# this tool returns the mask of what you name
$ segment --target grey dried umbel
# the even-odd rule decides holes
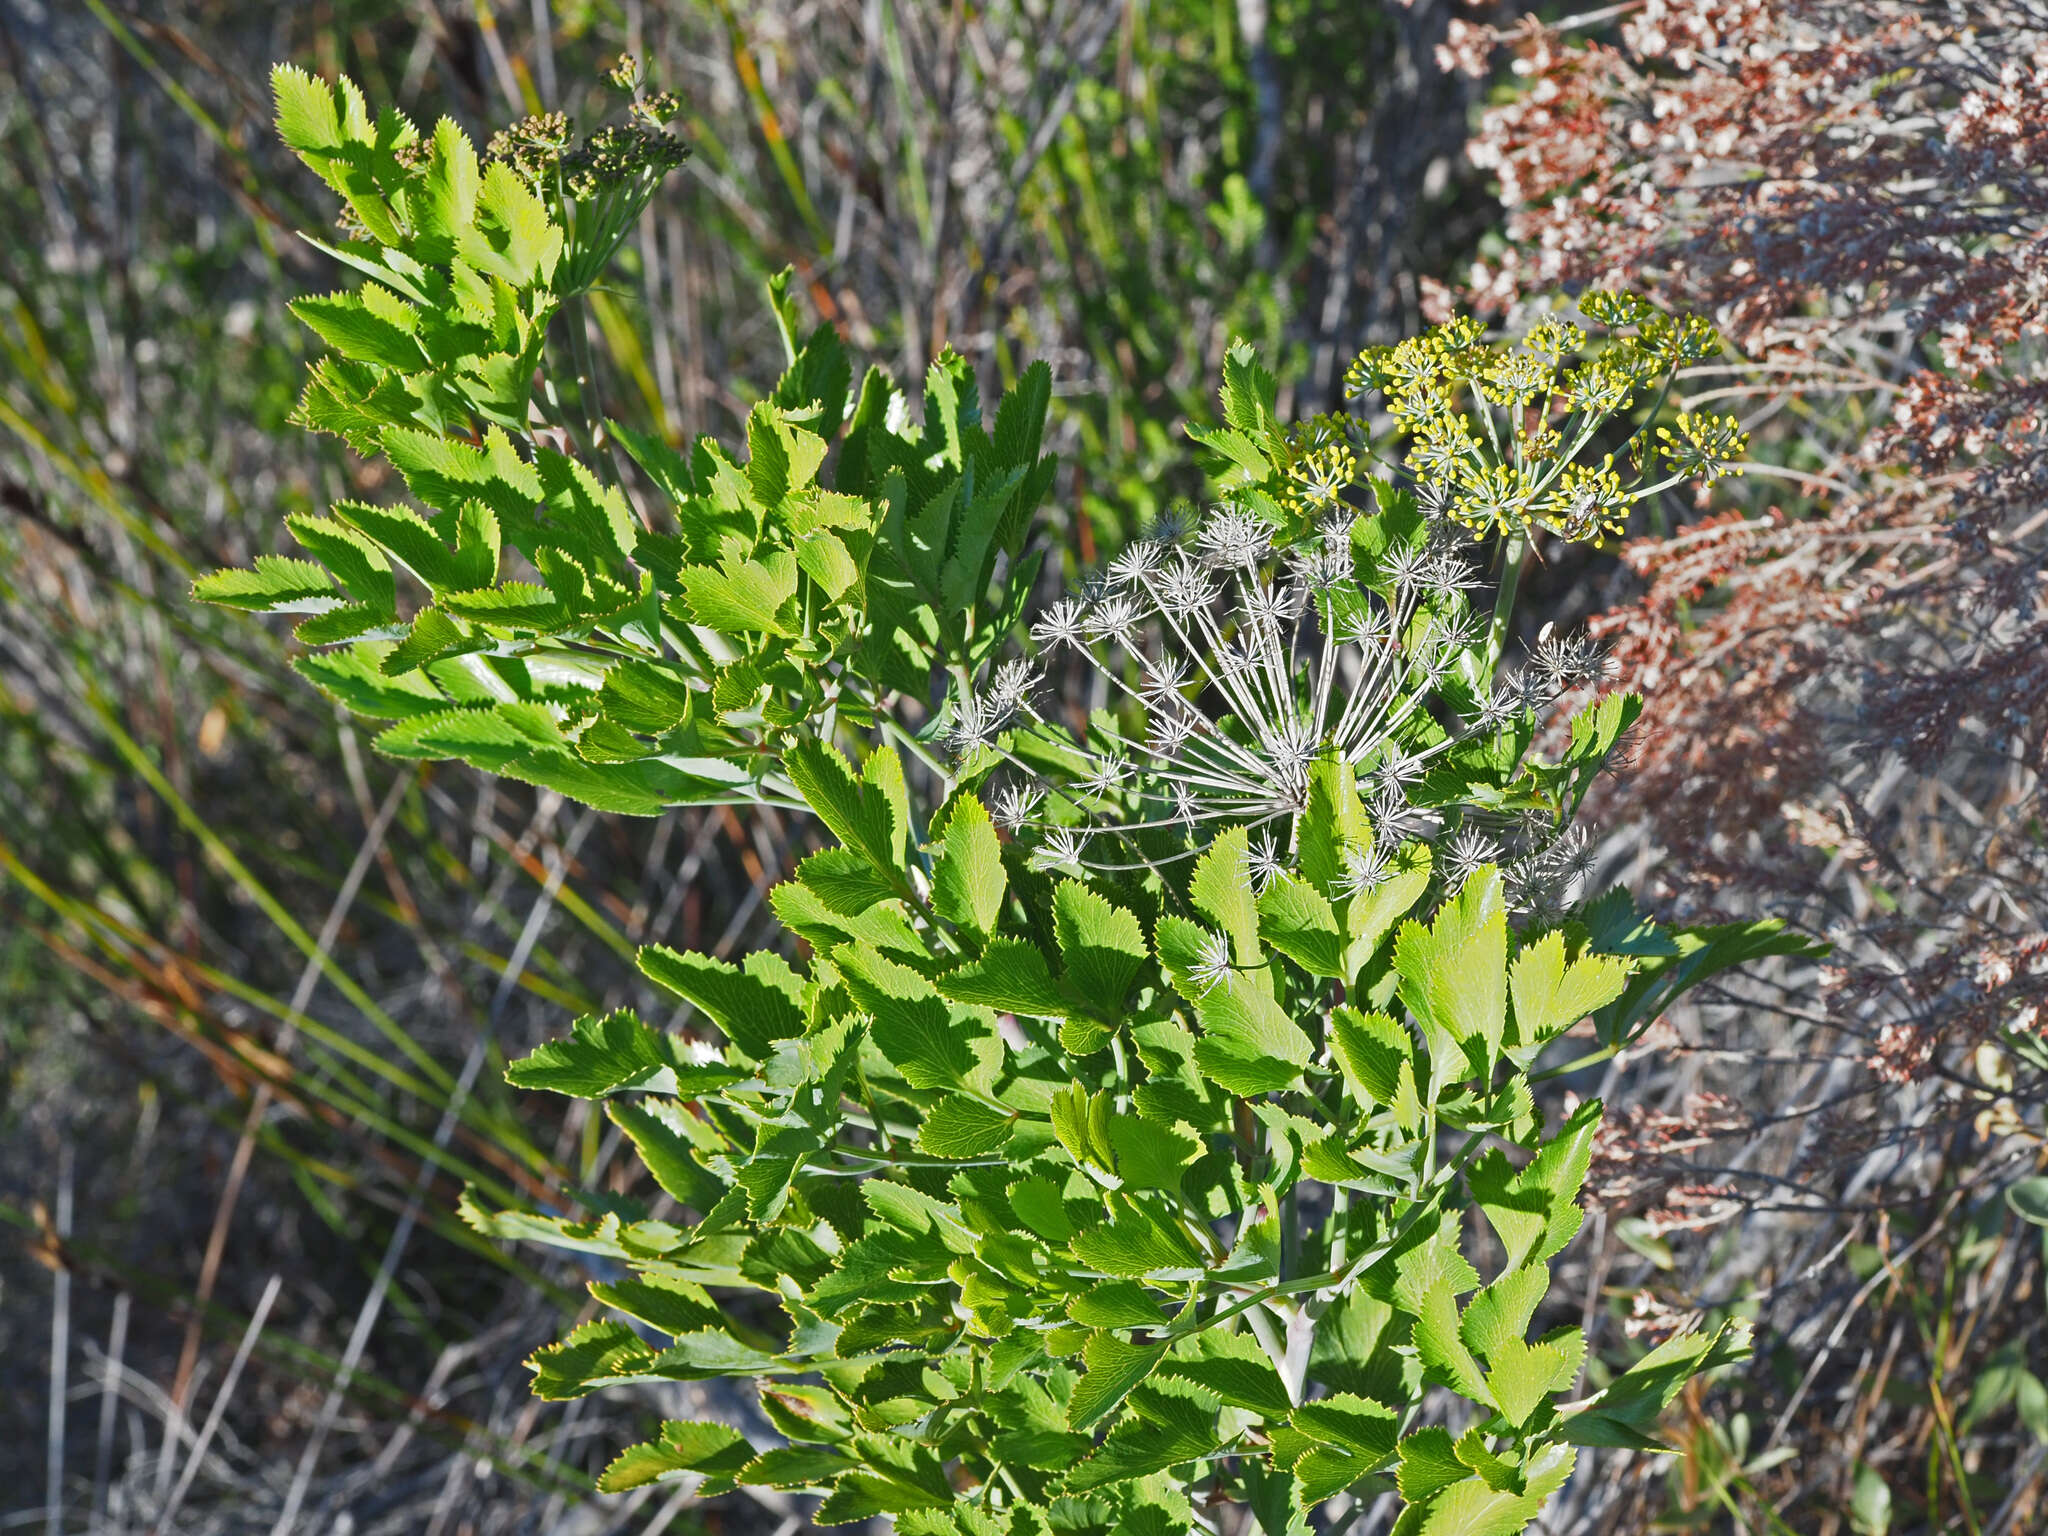
[[[1560,641],[1518,686],[1480,695],[1457,730],[1415,729],[1451,712],[1444,681],[1486,665],[1487,626],[1464,597],[1477,578],[1460,554],[1440,547],[1390,549],[1367,586],[1356,567],[1352,510],[1341,506],[1304,545],[1276,552],[1272,528],[1247,510],[1216,507],[1193,529],[1168,520],[1118,554],[1101,576],[1045,611],[1031,629],[1040,662],[1070,651],[1127,707],[1118,723],[1098,715],[1080,739],[1034,699],[1042,674],[1032,660],[1004,661],[957,710],[949,744],[964,756],[993,753],[1006,771],[987,796],[992,815],[1008,831],[1029,839],[1039,868],[1111,871],[1151,867],[1195,854],[1221,824],[1253,828],[1249,879],[1260,887],[1292,859],[1295,818],[1308,806],[1311,766],[1320,759],[1345,763],[1359,776],[1375,832],[1371,844],[1350,850],[1343,880],[1358,890],[1378,883],[1401,839],[1437,835],[1442,822],[1410,802],[1410,791],[1441,755],[1471,732],[1491,732],[1586,670],[1587,659]],[[1497,840],[1472,827],[1454,851],[1540,855],[1556,837]]]
[[[1553,915],[1578,896],[1590,873],[1594,850],[1584,832],[1538,812],[1502,816],[1470,809],[1448,820],[1411,798],[1420,779],[1457,741],[1500,731],[1603,675],[1604,658],[1583,639],[1544,632],[1517,675],[1486,691],[1488,627],[1465,598],[1477,577],[1457,547],[1442,538],[1389,549],[1362,582],[1353,539],[1355,512],[1341,503],[1304,545],[1276,551],[1271,526],[1239,507],[1216,507],[1196,526],[1164,519],[1075,594],[1051,605],[1031,628],[1038,657],[1003,661],[957,709],[948,743],[964,758],[993,754],[1003,771],[985,797],[998,825],[1029,842],[1034,866],[1047,870],[1115,872],[1155,867],[1193,856],[1226,824],[1252,828],[1245,878],[1258,890],[1294,860],[1295,818],[1307,808],[1314,762],[1342,761],[1359,777],[1372,835],[1346,848],[1338,883],[1348,895],[1373,888],[1394,868],[1394,851],[1407,839],[1433,840],[1448,880],[1488,862],[1501,866],[1517,907]],[[1082,737],[1040,706],[1041,665],[1064,651],[1078,659],[1124,707],[1115,721],[1098,712]]]

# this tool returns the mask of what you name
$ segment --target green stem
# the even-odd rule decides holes
[[[1607,1061],[1617,1054],[1620,1047],[1616,1045],[1609,1045],[1531,1075],[1528,1080],[1532,1086],[1577,1072],[1591,1066]]]
[[[1489,632],[1486,675],[1489,680],[1499,666],[1511,627],[1520,579],[1530,545],[1518,552],[1515,537],[1504,535],[1500,553],[1501,573]]]
[[[940,784],[939,802],[943,803],[951,794],[953,781],[950,771],[916,737],[890,716],[875,701],[862,697],[861,702],[870,710],[886,738],[918,759],[936,776]],[[859,696],[858,690],[849,688],[849,692]]]

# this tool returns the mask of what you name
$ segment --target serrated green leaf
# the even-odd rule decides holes
[[[1505,1419],[1519,1430],[1552,1391],[1569,1384],[1566,1355],[1554,1345],[1540,1342],[1532,1344],[1516,1338],[1496,1338],[1486,1377],[1487,1391]]]
[[[1392,1153],[1363,1146],[1353,1153],[1343,1149],[1341,1136],[1329,1135],[1302,1147],[1300,1169],[1303,1176],[1323,1182],[1364,1189],[1377,1194],[1404,1197],[1415,1189],[1419,1177],[1420,1145],[1412,1143]]]
[[[1500,873],[1490,864],[1471,876],[1452,899],[1444,903],[1430,929],[1413,922],[1404,925],[1394,954],[1401,998],[1424,1028],[1436,1073],[1487,1073],[1502,1043],[1507,1007],[1506,918]]]
[[[1186,1399],[1159,1397],[1148,1399],[1144,1417],[1131,1416],[1114,1428],[1097,1451],[1069,1474],[1064,1483],[1069,1492],[1080,1492],[1142,1477],[1215,1453],[1221,1447],[1213,1414]]]
[[[1112,1277],[1137,1278],[1157,1274],[1171,1277],[1203,1270],[1204,1256],[1171,1213],[1155,1205],[1120,1194],[1112,1197],[1110,1219],[1076,1233],[1069,1247],[1081,1264]]]
[[[415,671],[398,677],[386,676],[381,664],[392,648],[388,642],[364,642],[344,650],[295,657],[293,667],[328,695],[357,714],[379,719],[405,719],[446,711],[450,702],[425,674]]]
[[[827,1388],[789,1383],[770,1385],[763,1383],[760,1394],[760,1407],[777,1430],[794,1443],[841,1443],[851,1435],[852,1425],[846,1408]]]
[[[971,1006],[947,1003],[926,978],[862,943],[843,947],[834,956],[857,1003],[873,1017],[872,1039],[877,1048],[904,1076],[916,1088],[988,1091],[1003,1057],[1003,1046],[990,1019]]]
[[[879,1516],[897,1517],[919,1510],[944,1508],[952,1502],[950,1498],[892,1477],[860,1472],[842,1475],[831,1495],[813,1512],[812,1521],[824,1527],[874,1519]]]
[[[1114,1151],[1108,1140],[1108,1124],[1113,1110],[1113,1097],[1105,1091],[1091,1096],[1080,1083],[1074,1082],[1053,1094],[1048,1101],[1048,1113],[1057,1140],[1077,1165],[1113,1171]]]
[[[1343,910],[1346,929],[1351,939],[1350,957],[1356,964],[1371,956],[1390,931],[1414,908],[1428,890],[1433,870],[1432,853],[1427,844],[1417,842],[1405,844],[1393,854],[1393,871],[1369,890],[1346,900]]]
[[[1119,1329],[1164,1327],[1166,1318],[1157,1294],[1131,1280],[1113,1280],[1098,1284],[1074,1297],[1067,1309],[1068,1317],[1082,1326],[1098,1329]]]
[[[605,763],[587,762],[567,747],[533,749],[499,767],[496,772],[551,789],[598,810],[626,815],[655,816],[667,807],[706,801],[717,803],[732,790],[729,779],[696,778],[659,759]]]
[[[507,582],[498,587],[442,594],[441,607],[458,617],[499,629],[547,632],[568,627],[574,616],[547,587],[527,582]]]
[[[848,848],[830,848],[808,857],[798,867],[798,879],[832,911],[845,916],[859,916],[877,904],[894,898],[894,888],[866,857]]]
[[[1153,1120],[1125,1115],[1109,1120],[1108,1137],[1113,1154],[1114,1169],[1127,1187],[1166,1190],[1176,1189],[1188,1164],[1194,1161],[1201,1147],[1194,1137],[1177,1128]]]
[[[1398,1421],[1394,1411],[1374,1401],[1351,1394],[1339,1393],[1296,1408],[1290,1425],[1294,1431],[1310,1437],[1314,1443],[1294,1461],[1292,1471],[1298,1484],[1297,1501],[1306,1509],[1329,1498],[1373,1472],[1393,1455]]]
[[[456,514],[456,545],[448,571],[447,584],[451,589],[475,589],[487,587],[496,581],[499,572],[501,551],[501,531],[497,514],[483,502],[472,499],[464,502]]]
[[[1333,898],[1339,893],[1346,847],[1369,848],[1373,840],[1370,820],[1356,791],[1353,771],[1348,763],[1321,758],[1309,765],[1309,801],[1298,822],[1296,837],[1299,874],[1325,896]]]
[[[1487,1358],[1523,1339],[1536,1308],[1548,1292],[1550,1277],[1547,1267],[1539,1263],[1508,1271],[1475,1295],[1464,1311],[1460,1334],[1471,1348]]]
[[[991,937],[980,956],[939,976],[936,985],[941,994],[955,1001],[982,1005],[1004,1012],[1040,1018],[1066,1018],[1072,1007],[1052,978],[1048,961],[1035,945],[1020,939]]]
[[[286,518],[287,526],[299,543],[313,554],[356,600],[384,614],[395,613],[396,595],[390,564],[373,542],[334,520],[295,514]]]
[[[604,1016],[587,1016],[576,1021],[568,1038],[547,1043],[507,1067],[505,1079],[515,1087],[546,1090],[582,1098],[600,1098],[612,1093],[634,1090],[692,1097],[741,1081],[746,1074],[723,1067],[694,1065],[682,1060],[672,1038],[645,1025],[631,1010],[618,1010]]]
[[[1203,1075],[1232,1094],[1248,1097],[1292,1087],[1313,1055],[1313,1042],[1271,997],[1234,974],[1219,981],[1195,1003],[1203,1031],[1195,1046],[1195,1061]]]
[[[1086,1373],[1075,1385],[1068,1403],[1067,1424],[1070,1430],[1086,1430],[1122,1403],[1135,1388],[1149,1377],[1166,1354],[1166,1343],[1139,1345],[1102,1330],[1091,1335],[1081,1350]]]
[[[456,252],[458,239],[474,220],[480,181],[479,163],[474,146],[452,119],[443,116],[436,125],[425,175],[411,199],[422,259],[443,261]]]
[[[344,75],[329,86],[294,68],[282,65],[272,73],[280,134],[302,160],[348,201],[357,218],[375,239],[393,247],[403,244],[405,236],[379,189],[393,188],[404,175],[396,153],[417,141],[417,131],[400,114],[387,110],[373,127],[360,89]]]
[[[691,1472],[703,1474],[706,1482],[697,1492],[708,1496],[732,1487],[737,1474],[754,1458],[754,1450],[738,1430],[710,1421],[666,1421],[657,1440],[628,1448],[609,1464],[596,1484],[600,1492],[617,1493]]]
[[[738,1476],[738,1481],[746,1485],[782,1488],[807,1488],[827,1485],[841,1474],[859,1469],[863,1464],[842,1451],[821,1446],[790,1446],[767,1451],[746,1466]]]
[[[830,908],[806,882],[796,880],[781,882],[769,891],[770,904],[781,924],[817,948],[829,951],[841,944],[862,941],[888,953],[924,960],[928,952],[897,902],[870,904],[851,914]]]
[[[1133,915],[1076,881],[1060,881],[1053,893],[1053,917],[1069,994],[1075,1003],[1106,1023],[1114,1025],[1122,1019],[1126,995],[1147,955],[1141,928]]]
[[[521,289],[545,285],[552,277],[564,243],[563,232],[551,220],[544,205],[503,162],[495,161],[484,167],[476,207],[476,220],[459,238],[459,254],[470,266]]]
[[[1625,961],[1612,955],[1587,954],[1567,964],[1563,932],[1554,931],[1521,950],[1514,960],[1509,978],[1519,1045],[1535,1046],[1617,999],[1626,987],[1629,971]]]
[[[289,302],[292,313],[334,350],[349,359],[406,372],[420,372],[430,366],[412,327],[399,322],[389,312],[379,313],[367,307],[359,295],[345,292],[319,297],[304,297]]]
[[[416,613],[405,636],[383,656],[381,664],[388,675],[399,676],[419,669],[434,661],[463,650],[469,645],[470,636],[461,623],[436,607],[427,607]],[[487,764],[464,753],[459,753],[469,760],[496,770],[502,763]],[[531,742],[532,738],[521,733],[521,740]]]
[[[376,748],[389,756],[426,760],[456,757],[492,773],[523,756],[536,745],[531,735],[516,723],[509,708],[443,708],[438,711],[411,716],[386,729],[375,740]],[[402,652],[394,649],[381,664],[388,668]]]
[[[1219,491],[1229,492],[1245,486],[1262,484],[1274,474],[1274,465],[1257,443],[1243,433],[1229,427],[1203,428],[1191,426],[1187,429],[1189,437],[1214,455],[1214,459],[1204,466]]]
[[[725,633],[758,633],[790,639],[798,634],[793,608],[800,570],[792,555],[773,549],[760,558],[734,561],[723,567],[693,566],[683,569],[680,579],[695,622]]]
[[[1468,1470],[1456,1455],[1452,1436],[1441,1426],[1429,1426],[1401,1439],[1397,1447],[1400,1463],[1396,1482],[1402,1497],[1410,1505],[1422,1505],[1436,1492],[1467,1477]]]
[[[944,1099],[928,1114],[916,1137],[919,1150],[931,1156],[948,1159],[977,1158],[1000,1148],[1009,1142],[1015,1128],[1016,1117],[963,1096]]]
[[[557,1343],[540,1348],[527,1362],[535,1377],[530,1387],[535,1396],[550,1400],[563,1400],[583,1396],[608,1384],[659,1379],[652,1371],[658,1350],[626,1324],[607,1319],[580,1325]]]
[[[1047,1179],[1032,1178],[1019,1181],[1008,1188],[1006,1195],[1013,1212],[1026,1229],[1051,1243],[1066,1243],[1076,1230],[1068,1215],[1060,1189]]]
[[[1336,1393],[1293,1409],[1292,1422],[1297,1429],[1368,1462],[1367,1471],[1394,1453],[1398,1416],[1393,1408],[1352,1393]]]
[[[1354,1093],[1367,1106],[1391,1106],[1400,1094],[1402,1065],[1412,1065],[1414,1045],[1406,1030],[1387,1014],[1364,1014],[1348,1007],[1340,1007],[1331,1014],[1332,1041],[1341,1070]]]
[[[273,66],[271,80],[275,101],[275,121],[280,138],[294,150],[304,152],[332,151],[341,148],[344,142],[334,89],[295,65],[281,63]]]
[[[1233,827],[1217,835],[1209,850],[1197,861],[1190,878],[1189,893],[1195,905],[1216,923],[1230,939],[1237,964],[1252,969],[1261,963],[1259,911],[1249,871],[1249,833],[1244,827]]]
[[[778,955],[758,950],[741,967],[704,955],[680,953],[663,946],[643,946],[636,955],[640,970],[655,982],[693,1004],[724,1032],[745,1058],[758,1061],[769,1055],[775,1041],[801,1035],[805,1026],[798,1002],[801,984]]]
[[[430,432],[404,427],[387,428],[380,438],[387,458],[399,469],[412,493],[424,502],[452,516],[459,515],[465,503],[473,499],[489,508],[508,532],[533,528],[532,510],[542,497],[541,483],[534,467],[520,456],[503,430],[493,425],[486,429],[480,448]]]
[[[1574,770],[1568,805],[1574,810],[1601,769],[1606,765],[1620,737],[1641,715],[1644,699],[1633,692],[1610,692],[1575,713],[1569,723],[1571,741],[1562,762]]]
[[[195,599],[252,612],[321,614],[337,607],[343,602],[326,570],[308,561],[272,555],[259,555],[252,569],[231,568],[215,571],[199,578],[192,586]]]
[[[973,795],[964,793],[955,800],[941,836],[941,848],[933,868],[932,903],[939,915],[971,933],[978,940],[985,939],[994,929],[1007,889],[1001,846],[987,811]]]
[[[1710,1332],[1698,1330],[1678,1335],[1655,1348],[1617,1377],[1584,1410],[1564,1417],[1562,1433],[1571,1444],[1657,1450],[1664,1448],[1649,1437],[1665,1408],[1695,1375],[1748,1357],[1752,1330],[1746,1320],[1737,1318]]]
[[[543,447],[536,452],[533,468],[541,488],[551,540],[596,571],[616,571],[635,552],[640,528],[618,486],[605,484],[589,468],[565,454]]]
[[[1628,1044],[1680,994],[1720,972],[1771,955],[1820,957],[1828,948],[1786,928],[1780,919],[1765,920],[1670,930],[1662,935],[1670,947],[1637,960],[1635,970],[1621,998],[1595,1015],[1599,1041],[1616,1046]]]
[[[437,591],[446,589],[452,584],[471,585],[460,580],[466,574],[445,542],[428,522],[410,509],[343,500],[332,506],[336,518],[377,544],[430,588]]]
[[[1275,1424],[1285,1421],[1294,1408],[1284,1383],[1263,1351],[1248,1337],[1209,1330],[1197,1336],[1200,1354],[1194,1358],[1170,1359],[1160,1367],[1160,1376],[1189,1382],[1222,1404],[1255,1412]]]
[[[660,1351],[654,1363],[662,1380],[701,1380],[756,1375],[773,1369],[778,1364],[775,1356],[744,1343],[725,1332],[706,1329],[677,1337],[670,1347]]]
[[[1493,1405],[1480,1365],[1463,1342],[1460,1331],[1460,1318],[1450,1281],[1439,1280],[1420,1295],[1412,1341],[1427,1372],[1470,1400],[1485,1406]]]
[[[1596,1099],[1581,1105],[1552,1138],[1546,1141],[1529,1164],[1518,1172],[1510,1168],[1496,1147],[1468,1170],[1467,1181],[1478,1204],[1506,1250],[1509,1269],[1548,1259],[1563,1249],[1584,1221],[1576,1199],[1590,1162],[1592,1143],[1601,1119],[1602,1105]]]
[[[691,1143],[679,1128],[687,1112],[675,1105],[659,1100],[637,1102],[612,1098],[606,1105],[607,1116],[625,1134],[659,1187],[680,1203],[701,1213],[709,1212],[725,1192],[725,1186],[690,1156]]]
[[[599,691],[600,704],[607,719],[626,730],[652,736],[664,735],[688,717],[693,697],[691,689],[668,667],[636,660],[624,660],[608,668]]]
[[[886,746],[872,754],[858,778],[840,751],[826,743],[806,740],[789,749],[784,764],[805,800],[843,844],[863,855],[892,885],[902,880],[908,854],[908,815],[900,762]]]
[[[691,1282],[661,1277],[650,1277],[591,1283],[588,1288],[595,1299],[672,1337],[721,1326],[723,1316],[703,1288]]]
[[[878,1218],[901,1231],[918,1238],[935,1237],[953,1254],[966,1254],[974,1252],[978,1235],[964,1225],[958,1208],[911,1186],[875,1179],[862,1181],[861,1192],[867,1206]]]
[[[1334,912],[1328,900],[1308,882],[1283,871],[1272,878],[1258,898],[1259,933],[1262,940],[1313,975],[1341,979],[1348,973],[1345,962],[1346,936],[1340,932]]]
[[[394,627],[394,614],[370,604],[350,603],[304,619],[293,628],[294,638],[306,645],[326,646],[369,636],[388,639]]]
[[[1481,1479],[1475,1478],[1446,1486],[1429,1504],[1428,1511],[1419,1528],[1419,1536],[1520,1536],[1543,1507],[1541,1498],[1494,1490]]]
[[[1225,422],[1255,440],[1264,441],[1274,429],[1274,413],[1278,387],[1276,378],[1260,363],[1256,348],[1242,338],[1235,338],[1226,352],[1220,396]]]

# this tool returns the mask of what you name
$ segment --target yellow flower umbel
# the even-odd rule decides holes
[[[1407,446],[1407,463],[1426,499],[1473,533],[1527,538],[1539,527],[1566,539],[1600,544],[1624,532],[1632,505],[1686,480],[1712,481],[1735,470],[1748,442],[1734,418],[1685,412],[1654,438],[1668,476],[1654,483],[1624,483],[1613,454],[1580,461],[1600,428],[1654,385],[1648,417],[1660,411],[1677,369],[1713,355],[1721,343],[1710,325],[1696,317],[1671,318],[1636,295],[1596,291],[1580,300],[1580,313],[1609,333],[1591,348],[1580,325],[1554,320],[1537,325],[1518,344],[1488,343],[1477,320],[1463,316],[1395,346],[1368,348],[1346,373],[1347,390],[1357,397],[1377,389]],[[1647,424],[1627,445],[1649,449]],[[1654,455],[1644,451],[1639,461],[1646,471]]]
[[[1340,441],[1309,449],[1287,467],[1288,503],[1299,513],[1326,514],[1337,510],[1342,502],[1344,492],[1355,480],[1357,467],[1356,455],[1349,446]]]
[[[1676,419],[1675,428],[1660,428],[1657,434],[1665,460],[1680,474],[1710,483],[1736,470],[1736,463],[1747,450],[1748,439],[1733,418],[1681,412]]]

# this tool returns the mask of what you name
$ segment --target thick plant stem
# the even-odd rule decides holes
[[[1504,538],[1501,546],[1499,583],[1489,633],[1486,674],[1490,678],[1499,666],[1511,628],[1520,577],[1534,545],[1525,543],[1518,550],[1514,538]]]

